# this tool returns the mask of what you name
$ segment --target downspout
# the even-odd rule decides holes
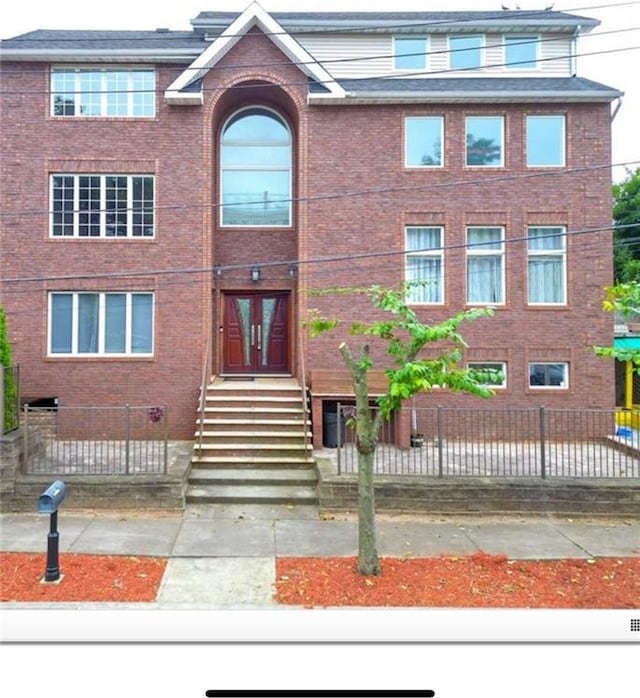
[[[610,120],[612,124],[616,116],[622,105],[622,97],[618,97],[616,100],[616,104],[611,115]]]
[[[571,52],[570,56],[571,60],[570,71],[570,75],[575,76],[577,75],[577,40],[579,35],[581,31],[581,25],[577,25],[574,31],[571,42],[572,42]]]

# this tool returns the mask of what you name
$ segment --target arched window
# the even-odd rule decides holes
[[[292,152],[290,131],[284,120],[275,113],[265,108],[251,107],[237,112],[229,118],[222,129],[220,149],[221,222],[222,226],[258,226],[267,227],[291,225],[291,173]]]

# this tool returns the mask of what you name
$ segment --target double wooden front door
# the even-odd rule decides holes
[[[223,372],[235,374],[287,373],[289,369],[289,345],[288,318],[289,294],[285,292],[261,293],[224,293],[223,352]]]

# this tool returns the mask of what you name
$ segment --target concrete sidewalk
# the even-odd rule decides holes
[[[60,510],[58,516],[59,552],[169,557],[155,606],[166,608],[239,608],[250,609],[274,607],[272,600],[276,557],[317,556],[353,556],[357,554],[357,517],[352,514],[337,514],[332,518],[320,518],[316,506],[293,507],[262,505],[227,506],[223,505],[191,505],[182,513],[141,514],[132,512],[84,513]],[[485,517],[394,515],[379,514],[377,518],[379,556],[427,557],[443,554],[466,555],[481,551],[491,554],[503,554],[512,559],[542,559],[640,556],[640,519],[617,518],[599,519],[570,519],[558,517]],[[34,514],[2,514],[0,518],[0,546],[3,551],[45,552],[50,516]],[[19,607],[25,604],[6,604],[12,607]]]

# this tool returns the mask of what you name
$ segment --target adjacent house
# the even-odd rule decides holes
[[[621,92],[577,74],[578,41],[600,24],[596,19],[551,10],[452,12],[267,12],[256,2],[241,13],[203,11],[192,22],[192,31],[35,31],[1,42],[1,294],[26,399],[55,395],[64,405],[168,404],[172,437],[192,438],[201,377],[285,377],[312,386],[314,444],[321,444],[323,403],[349,396],[335,335],[310,341],[300,326],[312,306],[349,321],[371,318],[370,304],[358,295],[313,295],[312,290],[416,280],[428,282],[412,291],[410,301],[425,320],[440,320],[463,308],[491,305],[496,315],[466,327],[467,363],[501,370],[493,406],[614,407],[614,365],[593,356],[592,346],[612,343],[613,319],[601,310],[602,287],[612,281],[610,136],[612,113]],[[472,398],[441,392],[438,403],[465,406]]]

